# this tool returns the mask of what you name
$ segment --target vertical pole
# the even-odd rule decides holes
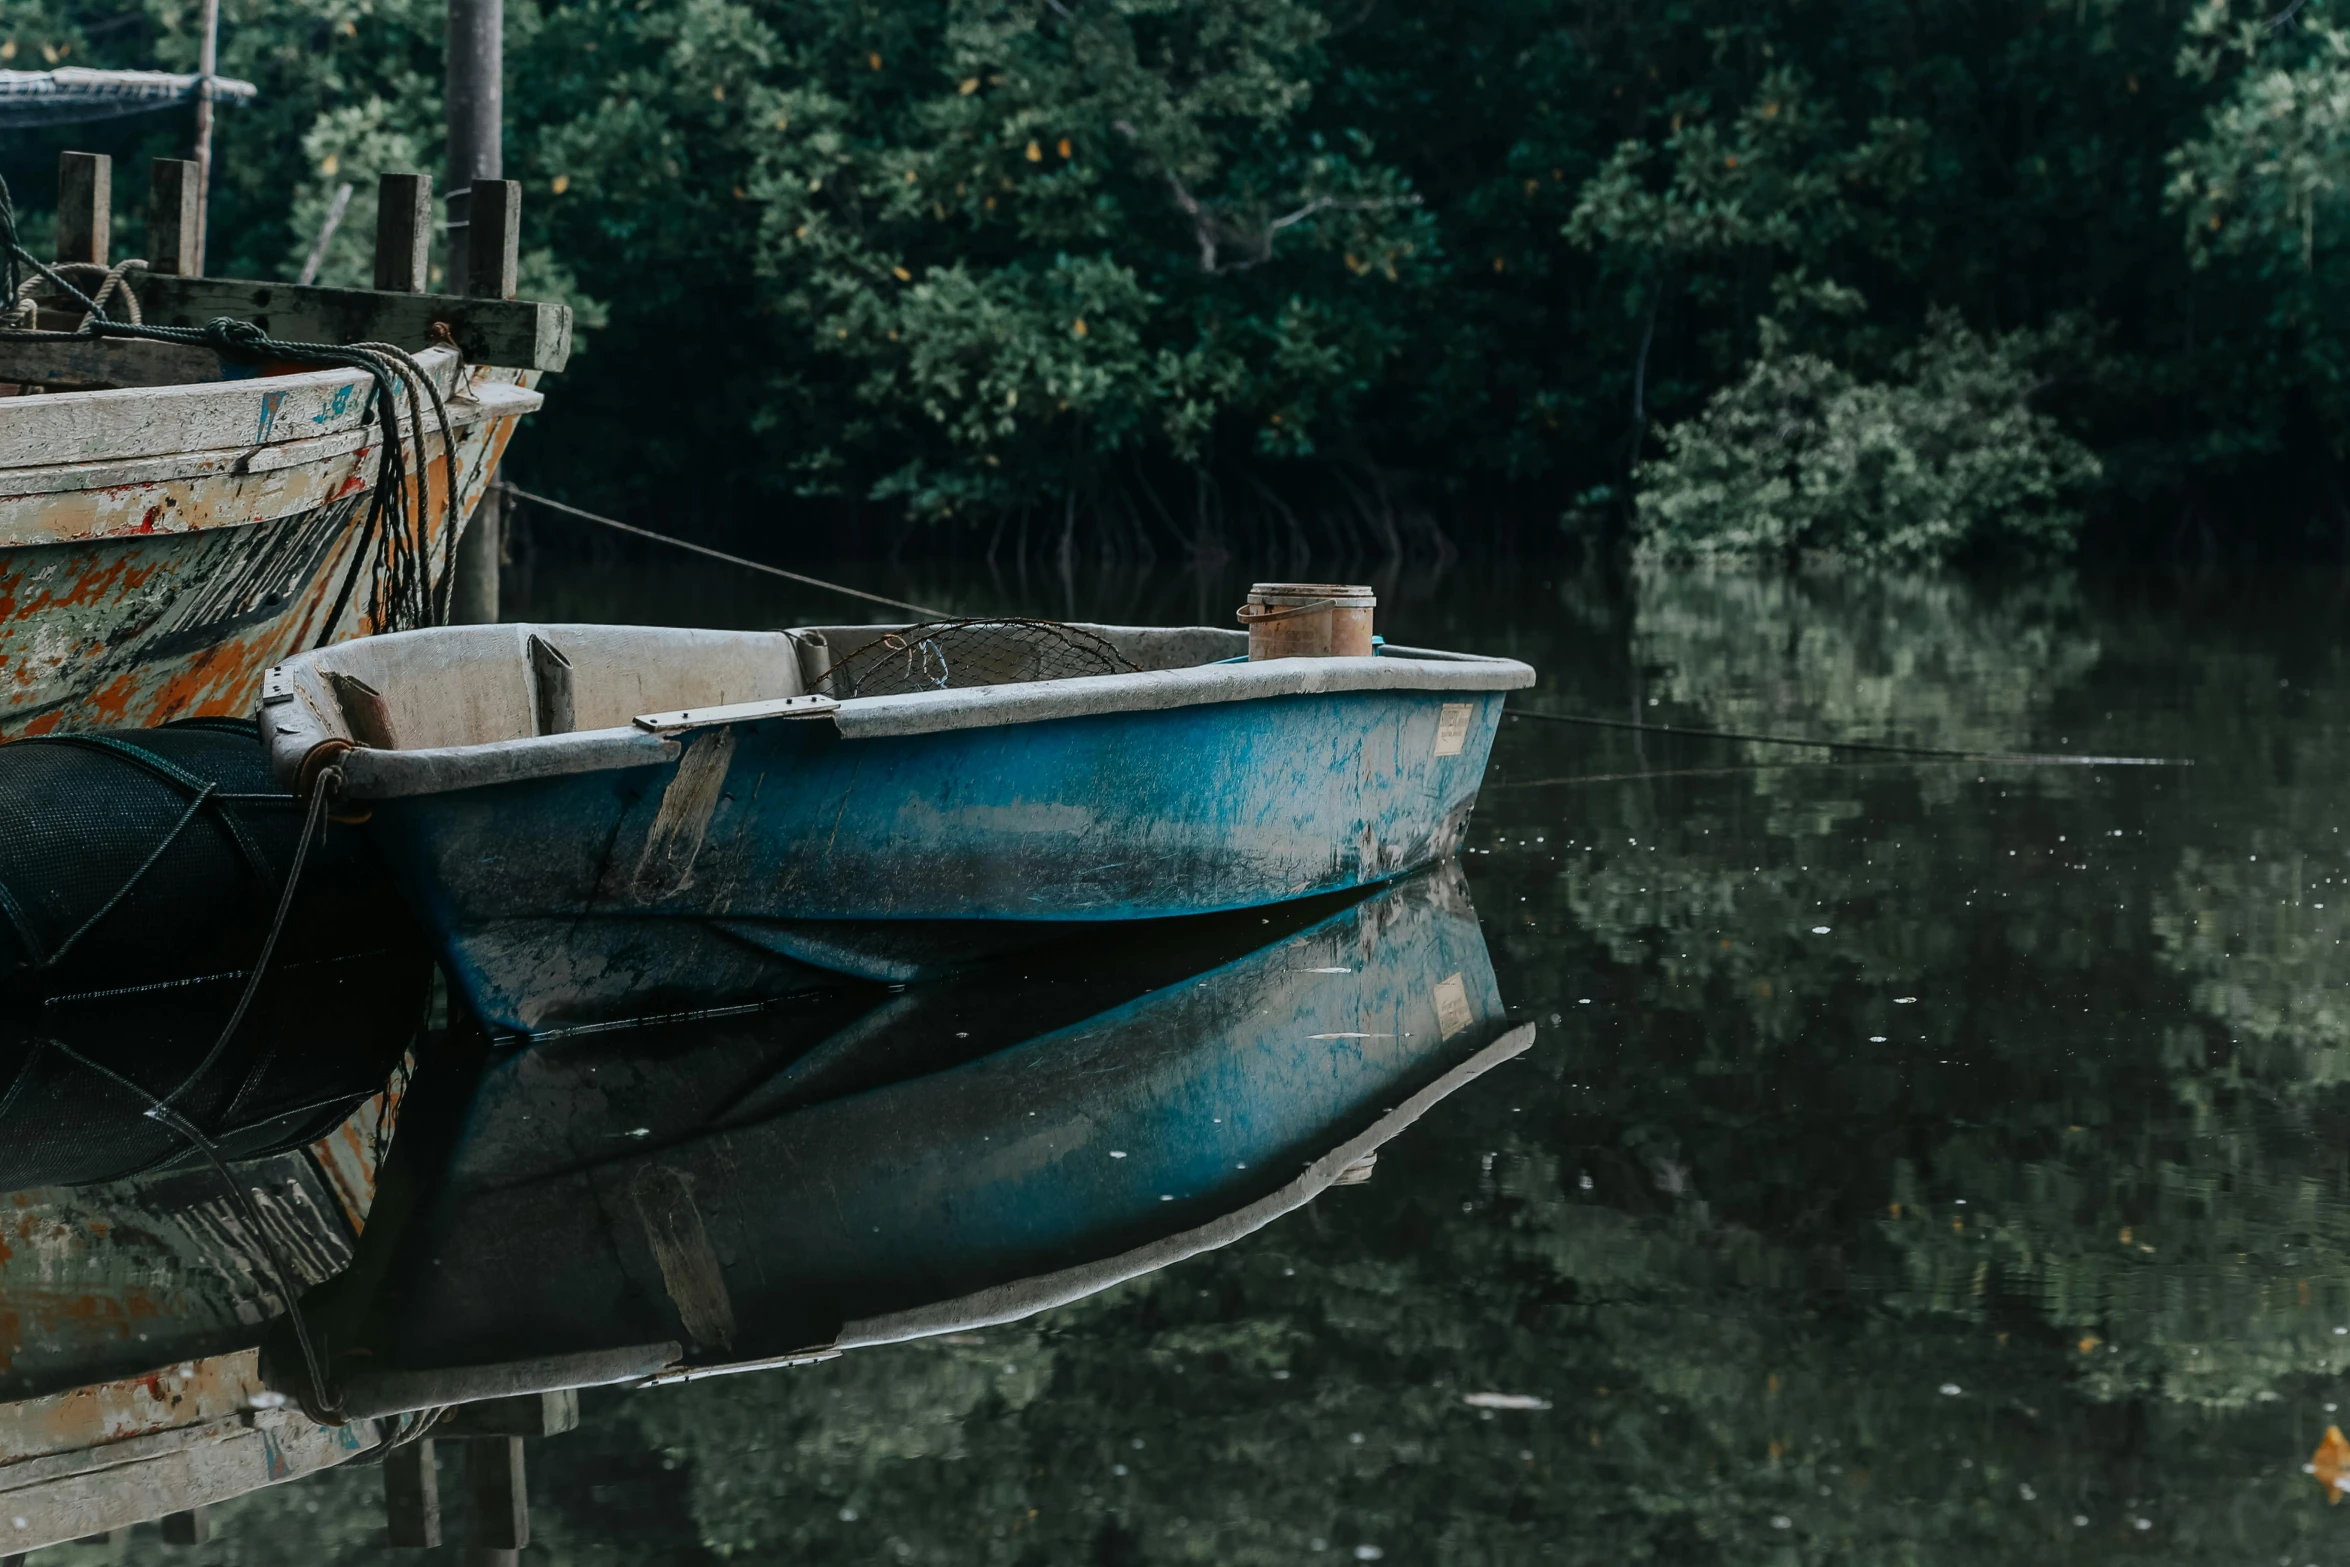
[[[465,1444],[468,1489],[471,1503],[471,1545],[475,1550],[518,1551],[529,1546],[530,1536],[524,1462],[524,1440],[519,1436],[472,1439]]]
[[[502,0],[449,0],[445,92],[448,151],[447,188],[449,235],[447,280],[451,294],[467,294],[469,208],[473,181],[502,178]]]
[[[442,1544],[440,1507],[433,1444],[429,1438],[411,1442],[387,1454],[382,1465],[387,1521],[386,1545],[396,1548],[436,1548]]]
[[[427,292],[429,277],[429,247],[433,214],[431,176],[419,173],[386,173],[379,180],[373,287],[381,291],[413,294]]]
[[[60,154],[58,206],[56,224],[56,261],[108,264],[110,245],[111,197],[111,160],[109,155],[69,151]]]
[[[197,164],[189,160],[155,159],[151,166],[148,240],[146,247],[149,271],[161,274],[196,275],[200,273],[199,247],[200,219]]]
[[[445,90],[448,142],[448,292],[468,294],[471,251],[470,214],[474,181],[502,178],[502,0],[449,0]],[[482,497],[458,547],[451,619],[460,624],[492,623],[499,619],[499,566],[504,545],[499,493],[492,489]]]
[[[219,21],[219,0],[202,0],[198,95],[195,110],[195,143],[197,230],[192,266],[187,268],[189,275],[201,275],[204,266],[208,223],[214,105],[212,98],[212,82],[217,70],[217,48]]]
[[[477,178],[470,193],[468,225],[468,267],[465,292],[473,296],[496,299],[514,299],[518,286],[520,182]]]

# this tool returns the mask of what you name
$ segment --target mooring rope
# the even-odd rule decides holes
[[[347,1424],[340,1395],[329,1387],[325,1366],[300,1303],[300,1278],[259,1213],[244,1182],[229,1169],[215,1142],[170,1104],[131,1079],[51,1037],[37,1041],[93,1073],[111,1081],[147,1104],[144,1114],[180,1137],[204,1156],[259,1245],[275,1278],[303,1360],[313,1395],[304,1408],[323,1424]]]
[[[1710,739],[1970,761],[2043,766],[2131,766],[2192,767],[2190,759],[2061,753],[2013,753],[1875,742],[1759,734],[1531,710],[1507,711],[1504,717],[1584,726]]]
[[[144,263],[126,261],[104,272],[96,295],[86,294],[65,273],[90,270],[88,264],[49,265],[31,254],[20,242],[13,202],[4,180],[0,180],[0,300],[0,321],[13,323],[31,309],[36,281],[45,279],[86,313],[73,332],[39,331],[36,312],[27,326],[0,325],[0,335],[16,341],[86,341],[111,338],[156,341],[206,348],[227,359],[248,365],[269,361],[365,371],[374,385],[361,422],[372,416],[380,429],[376,477],[352,562],[318,635],[320,647],[330,641],[375,550],[383,569],[373,577],[368,612],[377,632],[438,624],[446,618],[444,602],[453,590],[453,568],[434,575],[430,556],[427,434],[410,376],[427,386],[438,419],[449,475],[445,504],[453,546],[456,462],[453,429],[437,387],[406,351],[380,344],[339,345],[295,342],[273,338],[251,322],[223,317],[199,327],[167,327],[145,323],[122,275]],[[416,450],[418,503],[412,520],[406,491],[408,464],[400,417],[402,392],[407,391]],[[108,316],[105,301],[118,287],[126,298],[127,321]]]
[[[697,543],[632,525],[521,489],[508,481],[498,481],[495,487],[522,500],[613,529],[720,560],[727,563],[851,597],[899,609],[908,610],[935,620],[953,619],[950,612],[874,594],[735,555]]]

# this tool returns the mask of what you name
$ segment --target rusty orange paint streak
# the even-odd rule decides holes
[[[315,574],[270,621],[179,660],[127,669],[84,696],[12,728],[0,720],[0,739],[51,733],[70,728],[145,726],[181,717],[246,715],[264,672],[277,659],[325,639],[338,641],[377,630],[367,609],[368,585],[363,582],[338,623],[328,628],[323,621],[357,548],[357,529],[349,529],[325,553]],[[86,548],[67,562],[41,569],[16,550],[0,549],[0,623],[61,631],[60,612],[79,611],[71,619],[88,634],[70,636],[62,647],[45,647],[38,666],[29,659],[30,646],[0,632],[0,687],[13,685],[28,699],[110,652],[105,611],[114,605],[126,609],[188,564],[169,542],[186,533],[125,530],[122,546]],[[425,522],[426,550],[437,566],[446,547],[442,505],[423,505],[424,495],[446,496],[451,464],[443,452],[406,480],[411,502]],[[517,422],[503,419],[472,427],[460,441],[455,472],[465,479],[493,473]],[[363,488],[370,469],[360,452],[343,476],[337,496]],[[460,518],[470,516],[480,501],[480,485],[468,483],[459,493]],[[137,631],[136,625],[118,625],[114,634]]]
[[[164,1308],[139,1287],[108,1295],[52,1293],[38,1290],[11,1290],[9,1311],[0,1314],[0,1373],[11,1369],[27,1347],[55,1348],[100,1337],[118,1342],[129,1337],[135,1323],[163,1317]]]

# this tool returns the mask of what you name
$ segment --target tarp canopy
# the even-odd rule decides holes
[[[197,75],[148,71],[65,68],[42,72],[0,70],[0,129],[81,123],[147,111],[195,100],[205,79]],[[257,89],[251,82],[216,76],[210,78],[208,96],[215,101],[247,101],[255,97]]]

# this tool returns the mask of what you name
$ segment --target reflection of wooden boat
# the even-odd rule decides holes
[[[1057,923],[1145,919],[1255,906],[1380,882],[1452,853],[1473,806],[1505,692],[1533,681],[1522,663],[1390,647],[1379,657],[1247,661],[1241,632],[987,622],[924,628],[847,627],[758,634],[576,625],[457,628],[374,638],[289,659],[266,686],[264,731],[280,781],[298,786],[322,758],[339,757],[349,794],[372,805],[376,838],[480,1015],[498,1029],[520,1031],[779,994],[829,972],[906,981],[1010,936],[1033,940]],[[888,680],[843,678],[880,648]],[[364,711],[346,714],[338,690],[365,690]]]
[[[362,536],[382,444],[370,377],[360,370],[238,361],[192,343],[0,330],[0,393],[0,433],[0,738],[250,711],[263,669],[290,651],[405,625],[384,603],[385,539]],[[404,419],[414,552],[443,572],[456,544],[446,500],[454,484],[456,527],[472,514],[520,417],[542,402],[531,384],[568,355],[569,310],[503,298],[473,299],[132,273],[148,326],[192,326],[223,318],[260,325],[280,339],[391,342],[412,351],[447,398],[452,453],[428,408],[423,431]],[[43,298],[42,326],[70,329],[82,319]],[[79,274],[94,287],[106,256],[102,237]]]
[[[369,1422],[323,1425],[289,1404],[263,1369],[260,1342],[286,1310],[272,1252],[308,1287],[345,1268],[373,1204],[376,1156],[398,1097],[387,1091],[315,1144],[230,1166],[244,1194],[241,1203],[210,1170],[188,1170],[78,1189],[50,1188],[9,1193],[0,1223],[0,1400],[0,1557],[157,1518],[192,1520],[210,1503],[326,1468],[380,1445],[388,1429]]]
[[[1153,925],[1118,952],[1022,958],[1014,975],[984,973],[910,991],[860,1015],[838,1003],[790,1003],[757,1017],[585,1036],[501,1058],[477,1096],[442,1193],[380,1264],[389,1287],[369,1308],[345,1395],[356,1409],[394,1409],[438,1398],[452,1369],[546,1357],[676,1357],[665,1377],[781,1360],[1022,1316],[1244,1236],[1339,1180],[1436,1101],[1531,1039],[1508,1024],[1458,868],[1448,865],[1328,913],[1310,906],[1269,946],[1256,916]],[[1054,1008],[1086,1014],[1006,1047]]]

